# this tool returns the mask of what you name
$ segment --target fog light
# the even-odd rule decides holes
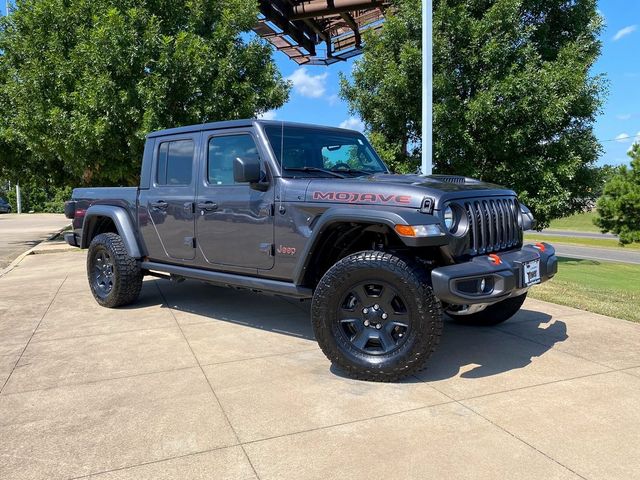
[[[480,283],[480,292],[484,292],[486,287],[486,279],[483,278]]]

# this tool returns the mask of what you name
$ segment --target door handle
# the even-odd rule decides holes
[[[218,209],[218,204],[214,202],[210,201],[205,201],[207,202],[202,202],[197,204],[198,209],[200,209],[206,211],[214,211]]]
[[[150,206],[153,208],[162,210],[167,209],[168,205],[168,203],[164,201],[160,200],[161,201],[154,202],[150,202]]]

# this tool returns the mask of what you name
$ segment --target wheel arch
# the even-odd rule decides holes
[[[313,232],[304,249],[299,262],[294,273],[294,283],[298,285],[314,284],[313,278],[319,262],[324,259],[325,263],[339,260],[341,256],[326,258],[327,251],[340,249],[335,242],[341,240],[358,242],[357,237],[368,233],[385,235],[388,240],[401,247],[439,246],[447,243],[446,237],[417,239],[402,237],[395,232],[395,225],[414,225],[440,223],[438,219],[433,216],[406,209],[385,210],[352,208],[337,208],[326,211],[313,225]],[[347,232],[340,236],[340,230],[347,230]],[[345,251],[346,255],[354,251]]]
[[[117,233],[122,239],[129,256],[135,258],[142,258],[142,253],[137,238],[134,223],[124,208],[110,205],[93,205],[87,211],[83,223],[81,242],[81,248],[88,248],[93,238],[98,234],[108,232]]]

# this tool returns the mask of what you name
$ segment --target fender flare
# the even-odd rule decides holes
[[[338,223],[354,223],[376,225],[386,225],[395,233],[395,225],[418,225],[441,224],[440,220],[434,216],[407,209],[380,210],[376,209],[332,208],[323,213],[313,228],[312,233],[307,242],[294,272],[294,283],[299,285],[303,282],[304,276],[315,251],[323,235],[328,228]],[[440,246],[445,245],[449,242],[446,234],[438,237],[412,238],[398,236],[407,247]]]
[[[141,258],[142,256],[140,248],[137,239],[135,227],[128,213],[124,208],[110,205],[94,205],[87,209],[83,223],[81,243],[81,248],[85,249],[89,247],[89,234],[95,221],[101,217],[106,217],[111,219],[114,223],[118,233],[124,242],[128,255],[134,258]]]

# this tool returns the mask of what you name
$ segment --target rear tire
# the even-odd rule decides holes
[[[87,259],[87,272],[89,283],[93,296],[100,305],[109,308],[113,308],[130,304],[136,301],[139,296],[142,287],[143,275],[138,262],[135,258],[129,256],[123,241],[117,233],[104,233],[96,236],[92,241],[89,248]]]
[[[468,315],[451,315],[454,320],[459,323],[468,325],[489,326],[494,326],[503,323],[515,315],[519,311],[527,297],[526,291],[524,294],[514,297],[512,297],[487,307],[483,310],[474,314]]]
[[[439,342],[442,331],[442,311],[440,302],[434,297],[427,273],[416,263],[380,251],[363,251],[345,257],[328,270],[319,283],[315,291],[312,303],[312,319],[315,336],[322,350],[330,361],[353,378],[365,380],[389,382],[399,380],[421,370]]]

